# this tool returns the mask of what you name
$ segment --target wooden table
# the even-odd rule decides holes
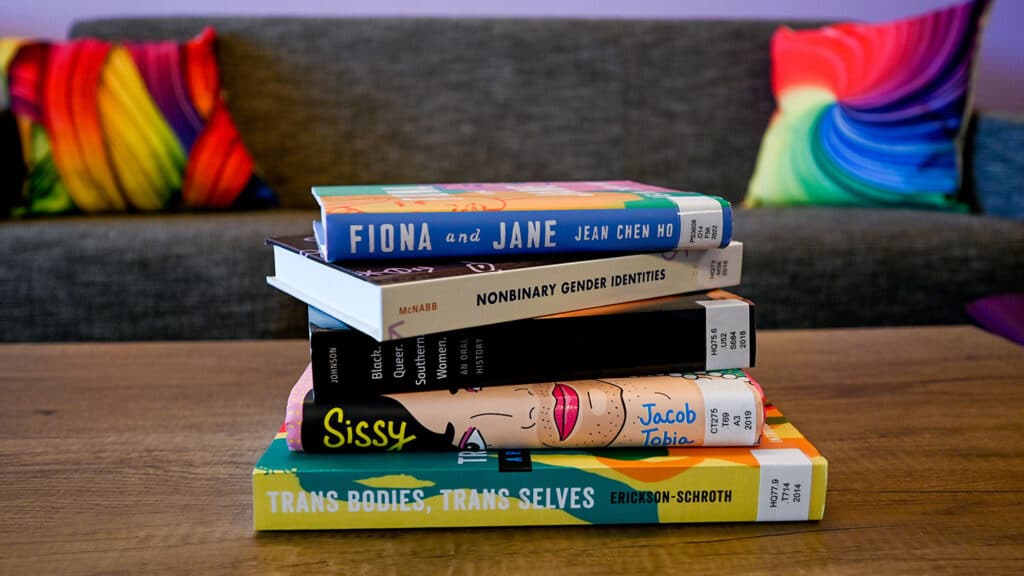
[[[947,572],[1021,573],[1024,560],[1024,348],[971,327],[762,332],[759,342],[759,365],[753,372],[771,398],[830,461],[825,520],[808,523],[566,527],[295,533],[252,532],[250,470],[282,420],[286,394],[308,358],[306,341],[0,345],[0,573],[339,572],[560,573],[741,573],[776,572],[922,573]]]

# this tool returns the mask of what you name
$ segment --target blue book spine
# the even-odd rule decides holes
[[[375,214],[325,214],[325,221],[313,224],[321,252],[327,261],[343,260],[437,257],[468,257],[578,252],[650,252],[684,249],[704,249],[728,246],[731,236],[731,207],[725,205],[686,213],[672,207],[620,210],[565,210],[514,212],[503,211],[466,213],[437,212]]]

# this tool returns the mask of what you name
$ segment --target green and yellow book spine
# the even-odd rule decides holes
[[[809,441],[775,408],[769,405],[761,443],[751,447],[700,447],[582,450],[522,450],[391,453],[313,454],[290,451],[283,426],[253,470],[254,527],[258,530],[293,530],[605,524],[801,521],[821,519],[824,512],[828,464]]]

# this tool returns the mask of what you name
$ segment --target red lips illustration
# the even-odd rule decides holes
[[[553,417],[559,436],[560,440],[564,441],[573,431],[577,423],[579,407],[579,398],[578,394],[572,387],[562,384],[556,384],[553,391],[553,395],[555,402]]]

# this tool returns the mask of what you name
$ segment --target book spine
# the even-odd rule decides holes
[[[754,361],[755,339],[754,308],[749,302],[737,299],[699,301],[686,309],[528,319],[382,342],[353,329],[326,329],[311,325],[310,342],[314,394],[317,402],[330,402],[354,396],[426,390],[452,390],[495,385],[752,367]]]
[[[307,370],[293,388],[286,420],[291,448],[307,452],[391,452],[492,449],[717,446],[751,446],[758,442],[764,417],[761,390],[740,370],[704,375],[670,375],[501,386],[451,391],[430,391],[351,398],[330,403],[316,401],[312,391],[311,370]]]
[[[763,451],[728,464],[693,465],[694,456],[680,459],[666,453],[654,468],[629,458],[643,453],[614,451],[574,456],[575,461],[588,460],[591,467],[566,466],[564,456],[543,451],[499,451],[451,453],[448,465],[410,471],[386,485],[367,481],[373,471],[341,467],[307,472],[257,471],[253,478],[254,525],[256,530],[286,530],[511,526],[587,524],[592,525],[796,521],[819,520],[823,516],[827,478],[827,461],[818,455],[810,456],[797,449]]]
[[[378,340],[390,340],[515,320],[675,294],[735,286],[741,282],[743,244],[733,241],[728,247],[719,249],[678,251],[659,254],[638,254],[598,260],[584,260],[555,265],[444,279],[425,283],[388,286],[382,290],[381,325],[359,327]],[[351,314],[329,302],[304,300],[340,320],[347,321]],[[487,263],[476,263],[481,270],[487,270]]]
[[[474,213],[470,219],[463,213],[440,212],[398,213],[322,214],[324,238],[320,245],[326,261],[345,260],[438,257],[470,257],[532,255],[574,252],[641,252],[724,247],[730,242],[732,212],[729,206],[709,197],[690,197],[686,203],[662,208],[571,210],[487,211]]]

